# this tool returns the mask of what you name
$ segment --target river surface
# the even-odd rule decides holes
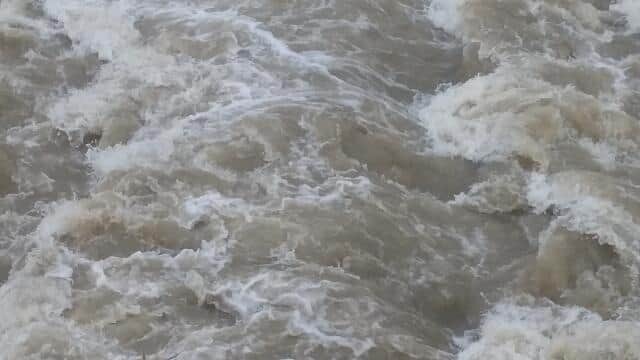
[[[0,359],[221,359],[640,360],[640,0],[0,0]]]

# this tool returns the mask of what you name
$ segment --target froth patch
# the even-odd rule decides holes
[[[503,161],[514,158],[525,168],[547,169],[551,158],[550,151],[562,141],[584,138],[597,142],[605,142],[621,149],[631,149],[637,147],[635,136],[640,129],[635,120],[623,112],[602,103],[596,98],[569,87],[559,88],[545,81],[537,79],[525,71],[509,67],[501,67],[496,73],[476,77],[463,84],[454,86],[436,95],[427,106],[420,111],[419,115],[431,141],[430,148],[440,155],[455,155],[476,161]]]
[[[428,17],[434,24],[452,34],[460,34],[461,29],[460,28],[462,19],[460,15],[459,8],[464,4],[464,0],[433,0],[428,9]]]
[[[637,188],[632,184],[600,173],[584,171],[564,171],[547,177],[540,174],[534,175],[528,184],[527,199],[537,213],[547,212],[553,216],[548,228],[539,235],[539,246],[532,276],[534,293],[548,297],[561,304],[581,305],[606,317],[613,316],[628,296],[636,293],[632,291],[640,264],[640,250],[634,237],[638,232],[638,215],[640,211]]]
[[[536,304],[531,298],[525,298],[518,301],[502,303],[493,308],[486,316],[479,331],[480,339],[468,347],[458,356],[460,360],[501,359],[547,359],[594,360],[607,358],[616,359],[632,359],[640,357],[640,348],[636,340],[640,333],[640,327],[636,322],[602,320],[599,316],[584,309],[573,307],[561,307],[542,301]]]
[[[89,52],[97,52],[102,59],[112,60],[116,57],[126,55],[122,54],[139,40],[139,34],[133,26],[133,20],[128,2],[120,1],[107,4],[100,4],[94,0],[90,6],[83,2],[74,0],[65,2],[45,1],[44,6],[46,12],[61,21],[70,37]]]
[[[627,21],[627,25],[630,31],[635,32],[640,31],[640,3],[635,0],[618,0],[615,4],[611,5],[611,9],[620,12],[625,17]]]

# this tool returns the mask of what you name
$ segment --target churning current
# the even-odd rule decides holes
[[[0,0],[0,359],[219,359],[640,360],[640,0]]]

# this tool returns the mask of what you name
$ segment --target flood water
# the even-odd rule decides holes
[[[0,359],[230,359],[627,360],[640,358],[640,0],[0,0]]]

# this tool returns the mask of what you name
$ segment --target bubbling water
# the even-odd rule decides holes
[[[640,251],[636,235],[640,211],[637,175],[639,84],[638,7],[634,1],[510,0],[294,1],[50,0],[2,0],[0,6],[0,231],[0,356],[9,359],[236,359],[446,359],[637,358],[636,336],[640,333],[637,287]]]
[[[639,6],[635,2],[527,1],[469,1],[452,2],[433,1],[429,13],[434,22],[461,39],[464,45],[477,47],[477,62],[492,64],[490,71],[440,92],[419,111],[430,141],[430,150],[436,153],[457,156],[481,162],[494,161],[509,164],[510,170],[496,172],[492,181],[475,184],[470,191],[456,197],[456,203],[495,213],[521,211],[547,215],[549,220],[533,240],[537,254],[525,268],[522,280],[508,288],[510,294],[498,301],[485,317],[479,330],[467,333],[460,359],[533,359],[552,358],[575,359],[630,359],[639,357],[634,335],[640,328],[637,315],[637,288],[639,259],[637,234],[638,198],[636,194],[638,113],[631,105],[637,91],[636,79],[628,74],[629,64],[636,61],[637,54],[621,43],[635,43]],[[445,16],[455,17],[456,21],[446,22]]]

